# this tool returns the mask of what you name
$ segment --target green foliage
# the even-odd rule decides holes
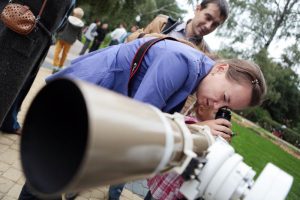
[[[232,145],[236,151],[244,157],[244,161],[254,169],[258,173],[260,173],[267,163],[270,162],[274,164],[293,176],[294,180],[291,191],[289,193],[287,199],[290,200],[296,200],[300,199],[300,173],[299,168],[300,164],[300,160],[287,153],[267,139],[261,137],[250,130],[233,123],[233,131],[238,135],[232,139]]]
[[[275,87],[275,85],[277,81],[278,76],[280,76],[280,69],[276,63],[272,61],[273,60],[268,57],[267,49],[263,49],[255,55],[252,57],[254,57],[254,61],[260,66],[262,71],[263,71],[268,87],[268,92],[266,98],[267,102],[263,105],[265,105],[271,102],[278,102],[281,97],[281,93]]]
[[[276,129],[277,130],[281,130],[283,133],[283,137],[282,139],[293,145],[298,148],[300,148],[300,133],[295,132],[297,131],[293,131],[293,130],[288,128],[282,129],[282,125],[276,122],[269,118],[266,118],[262,121],[261,121],[260,125],[264,128],[268,130]]]
[[[281,124],[273,120],[272,119],[269,113],[264,109],[260,107],[256,107],[254,108],[250,108],[243,111],[239,112],[239,114],[248,119],[252,121],[254,121],[263,128],[271,132],[274,130],[279,130],[283,132],[283,137],[282,139],[288,142],[296,147],[300,149],[300,132],[298,132],[289,128],[282,128],[283,124]]]
[[[103,48],[108,47],[111,41],[111,38],[109,34],[107,34],[104,39],[100,46],[100,48]]]
[[[187,11],[180,9],[177,5],[176,0],[120,0],[112,0],[108,1],[100,0],[95,1],[93,0],[78,0],[77,5],[83,8],[85,12],[84,20],[85,20],[87,25],[96,19],[108,22],[111,30],[113,30],[121,22],[126,22],[128,30],[131,25],[137,24],[135,20],[136,16],[139,15],[141,16],[141,20],[138,24],[142,27],[148,24],[156,15],[160,14],[164,14],[169,15],[175,18],[175,19],[180,18],[182,14]]]
[[[300,136],[299,134],[295,134],[292,130],[291,132],[289,128],[288,130],[284,131],[283,138],[284,140],[297,147],[298,148],[300,148]]]
[[[243,53],[237,49],[234,49],[234,48],[230,46],[227,46],[223,48],[219,51],[218,50],[218,55],[224,58],[236,58],[241,57],[239,56]]]
[[[254,108],[249,108],[245,110],[238,112],[239,114],[248,119],[255,122],[260,123],[258,124],[263,123],[264,119],[266,119],[271,118],[270,114],[264,109],[260,107],[252,107]],[[269,128],[268,130],[270,130]]]
[[[296,67],[300,67],[300,50],[298,45],[297,44],[293,44],[293,45],[289,47],[284,51],[286,52],[282,55],[282,59],[285,67],[288,68]],[[300,37],[298,40],[299,41]]]
[[[288,128],[284,130],[284,135],[283,139],[288,142],[299,148],[300,148],[300,132],[297,128],[300,121],[299,112],[300,114],[300,101],[299,103],[300,95],[299,90],[297,86],[299,81],[298,77],[291,69],[287,68],[281,68],[276,65],[272,65],[271,64],[272,68],[268,69],[263,65],[259,62],[263,62],[261,60],[255,60],[264,68],[262,68],[265,73],[267,79],[269,79],[269,91],[267,97],[269,97],[263,105],[263,108],[255,107],[257,108],[250,108],[242,112],[242,115],[252,121],[257,122],[261,126],[266,129],[270,131],[273,129],[280,129],[283,123],[284,124],[294,129]],[[279,98],[274,98],[275,96],[279,96]],[[270,67],[270,64],[265,66]]]
[[[289,68],[282,67],[281,65],[275,65],[266,72],[265,73],[268,81],[269,87],[268,99],[263,106],[271,115],[273,119],[289,126],[295,127],[298,122],[300,122],[300,101],[299,81],[299,77],[294,71]]]

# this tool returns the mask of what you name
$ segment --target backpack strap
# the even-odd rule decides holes
[[[165,39],[177,41],[175,38],[169,37],[165,37],[163,38],[158,38],[152,39],[148,41],[141,45],[135,54],[135,55],[131,63],[130,70],[130,76],[128,84],[128,96],[131,96],[131,90],[132,80],[134,76],[137,72],[142,62],[145,55],[151,46],[160,41]]]
[[[162,34],[169,34],[175,27],[181,23],[179,20],[174,20],[173,18],[169,17],[168,18],[168,19],[165,25],[161,31]]]

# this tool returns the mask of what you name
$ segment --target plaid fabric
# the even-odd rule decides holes
[[[157,175],[150,179],[148,179],[148,186],[153,198],[157,200],[172,200],[185,199],[183,195],[179,191],[182,184],[183,184],[184,180],[181,176],[175,172],[172,172],[161,175]],[[185,123],[188,124],[193,124],[197,122],[197,119],[193,117],[187,116],[185,116]]]
[[[150,179],[148,179],[148,186],[154,199],[159,200],[171,200],[184,199],[184,196],[179,192],[180,187],[184,181],[182,177],[175,172],[171,172],[161,175],[157,175]]]

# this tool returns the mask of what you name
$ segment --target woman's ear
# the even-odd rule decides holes
[[[222,72],[226,72],[228,70],[229,66],[230,65],[226,64],[218,63],[220,64],[215,64],[211,70],[210,73],[211,75],[215,75],[217,73]]]
[[[227,72],[227,71],[229,67],[229,65],[227,64],[218,64],[217,66],[216,64],[215,71],[216,72]]]

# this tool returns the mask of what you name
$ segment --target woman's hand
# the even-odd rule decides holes
[[[210,127],[212,135],[215,136],[220,136],[222,137],[229,142],[231,141],[232,135],[231,126],[232,126],[231,122],[225,119],[219,118],[220,119],[208,120],[196,123],[199,125],[206,125]]]

